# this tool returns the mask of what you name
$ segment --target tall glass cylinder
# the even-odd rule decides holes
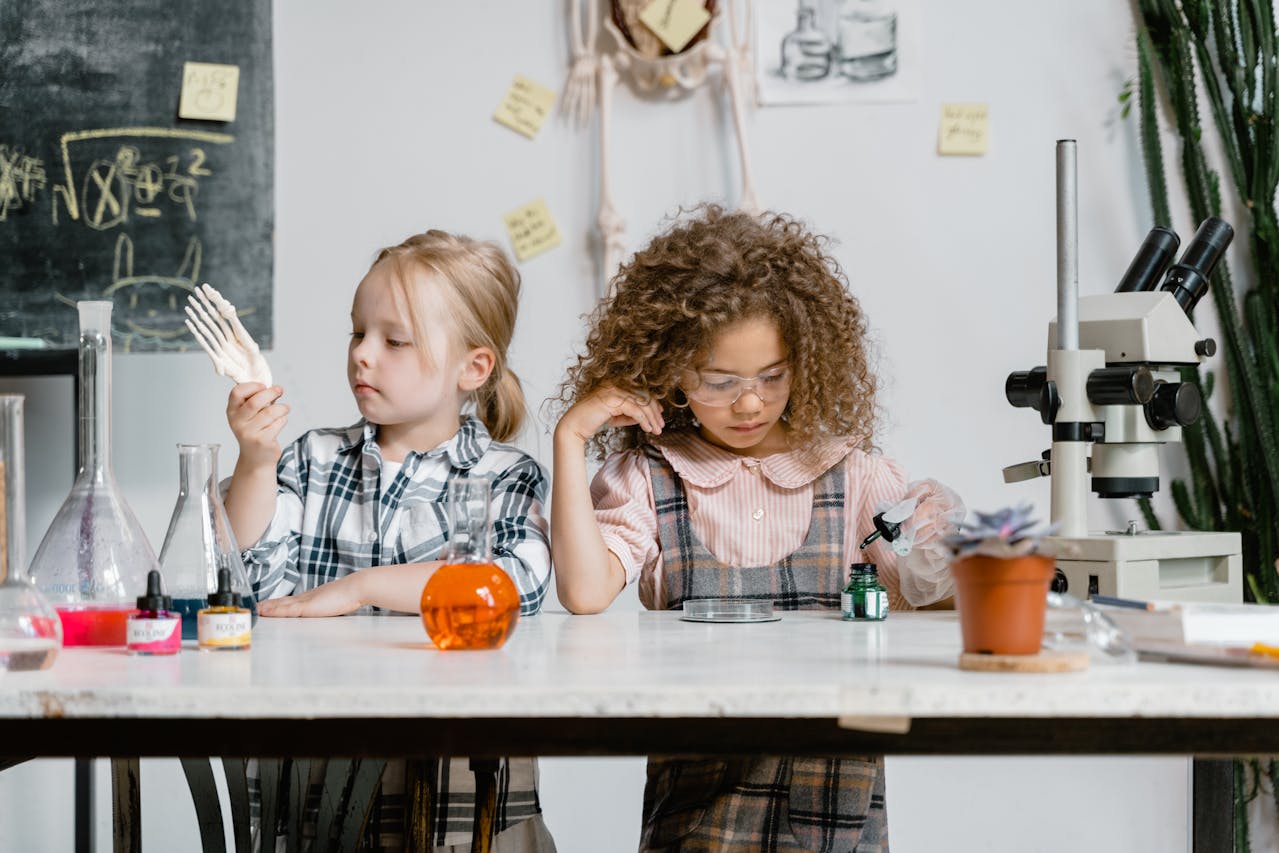
[[[20,671],[46,668],[52,664],[62,643],[61,625],[51,605],[27,578],[25,539],[25,486],[24,395],[0,394],[0,580],[0,670]]]
[[[75,482],[39,546],[31,566],[31,579],[53,604],[62,622],[64,645],[126,645],[126,621],[138,595],[145,591],[148,572],[158,567],[154,551],[119,488],[110,462],[112,362],[110,322],[112,303],[108,301],[77,302],[80,322],[79,359],[78,441],[80,465]]]
[[[438,649],[490,649],[500,647],[513,631],[519,616],[519,591],[506,572],[491,560],[490,480],[485,477],[458,477],[448,483],[449,550],[444,562],[425,584],[421,599],[421,615],[427,632]]]
[[[252,595],[239,547],[232,532],[218,488],[216,444],[179,444],[179,493],[161,551],[160,565],[166,588],[173,599],[172,609],[182,614],[182,635],[184,639],[197,639],[197,612],[208,606],[207,596],[218,589],[218,569],[227,569],[230,574],[232,591],[241,597],[240,605],[251,609],[253,624],[257,618],[256,601]]]

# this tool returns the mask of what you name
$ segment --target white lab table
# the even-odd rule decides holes
[[[833,613],[784,613],[781,621],[756,624],[700,624],[681,621],[677,612],[612,612],[589,617],[549,612],[521,620],[507,645],[493,652],[438,652],[415,617],[371,616],[299,620],[261,619],[248,652],[200,652],[190,646],[174,657],[133,657],[118,649],[65,648],[49,671],[0,675],[0,713],[9,754],[42,756],[235,755],[553,755],[787,752],[793,754],[870,751],[898,754],[1231,753],[1279,751],[1279,678],[1273,670],[1095,662],[1087,672],[1032,675],[960,671],[958,617],[953,613],[894,613],[883,624],[843,622]]]

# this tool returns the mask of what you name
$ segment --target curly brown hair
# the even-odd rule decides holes
[[[667,430],[695,428],[677,381],[682,371],[706,363],[716,333],[737,321],[762,317],[776,322],[787,349],[793,378],[785,415],[792,447],[802,448],[808,439],[822,435],[858,437],[864,449],[872,449],[876,423],[875,384],[866,349],[867,320],[837,261],[825,251],[829,239],[812,233],[799,220],[782,213],[747,214],[708,204],[686,211],[619,270],[612,283],[612,294],[593,311],[584,353],[578,356],[556,398],[565,408],[608,384],[637,397],[661,401]],[[601,458],[611,451],[639,446],[649,439],[638,426],[602,431],[590,442]]]

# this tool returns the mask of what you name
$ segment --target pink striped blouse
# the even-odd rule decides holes
[[[717,559],[726,564],[751,566],[774,563],[799,548],[809,528],[815,479],[842,459],[846,473],[845,566],[853,562],[875,562],[890,594],[890,606],[900,609],[911,606],[902,595],[897,556],[879,540],[861,552],[856,546],[874,530],[872,517],[879,504],[901,500],[908,490],[904,474],[895,462],[857,449],[855,439],[821,439],[803,451],[791,451],[758,458],[737,455],[710,444],[691,431],[662,435],[658,448],[683,480],[694,532]],[[631,450],[609,456],[592,482],[591,495],[606,547],[619,557],[629,583],[638,580],[641,602],[650,609],[661,609],[665,600],[662,585],[663,565],[649,465],[642,451]],[[948,587],[934,597],[946,597]]]

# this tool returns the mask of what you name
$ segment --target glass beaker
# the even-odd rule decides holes
[[[839,13],[837,51],[839,62],[839,73],[852,80],[865,81],[878,79],[895,74],[898,66],[897,49],[897,12],[884,0],[843,0]]]
[[[425,584],[421,599],[422,620],[428,634],[439,650],[462,649],[492,649],[500,647],[513,631],[519,616],[519,595],[516,586],[504,570],[492,562],[490,543],[490,483],[487,477],[457,477],[448,484],[449,549],[444,563]]]
[[[52,603],[61,619],[64,645],[126,645],[128,615],[134,608],[136,597],[145,591],[148,572],[158,567],[154,551],[119,488],[110,462],[111,402],[112,383],[110,322],[112,303],[108,301],[78,301],[80,323],[78,428],[79,468],[74,484],[38,547],[30,569],[31,580]]]
[[[197,639],[197,613],[208,606],[208,595],[218,589],[218,570],[223,569],[230,571],[231,591],[241,597],[240,606],[250,608],[252,624],[257,624],[257,605],[249,584],[239,547],[229,524],[218,486],[217,467],[218,444],[179,444],[179,493],[161,550],[160,567],[167,590],[172,597],[172,610],[182,614],[182,639]]]
[[[15,394],[0,395],[0,670],[18,671],[44,669],[52,664],[62,643],[61,624],[52,606],[26,577],[25,552],[25,505],[24,396]]]

